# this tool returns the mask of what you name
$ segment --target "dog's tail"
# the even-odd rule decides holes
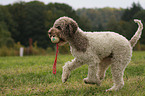
[[[134,23],[135,21],[138,25],[139,26],[138,29],[133,37],[131,38],[130,43],[133,48],[141,36],[142,31],[143,29],[143,25],[141,21],[142,20],[134,19]]]

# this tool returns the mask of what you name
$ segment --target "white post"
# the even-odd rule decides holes
[[[20,47],[20,57],[23,57],[24,48],[22,47]]]

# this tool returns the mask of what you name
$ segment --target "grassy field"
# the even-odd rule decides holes
[[[56,76],[52,74],[52,69],[55,56],[37,56],[17,57],[0,57],[0,96],[12,96],[16,95],[21,96],[69,96],[119,96],[145,96],[145,52],[134,52],[133,55],[132,60],[125,70],[124,80],[125,82],[125,86],[118,92],[107,92],[106,94],[105,89],[109,88],[113,85],[112,78],[110,70],[110,67],[107,71],[105,80],[103,81],[101,86],[91,85],[85,84],[83,81],[83,77],[84,79],[87,75],[87,65],[85,65],[77,69],[72,72],[70,77],[66,83],[62,83],[61,81],[62,67],[66,61],[73,59],[74,58],[70,55],[59,55],[58,57],[57,70]]]

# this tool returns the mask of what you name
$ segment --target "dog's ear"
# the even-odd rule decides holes
[[[78,28],[78,24],[74,21],[72,21],[69,25],[68,23],[70,32],[72,32],[72,34],[76,32]]]
[[[74,21],[71,21],[70,23],[66,25],[66,29],[65,30],[67,31],[65,31],[67,35],[68,33],[69,37],[72,37],[74,33],[75,34],[78,28],[78,24]]]

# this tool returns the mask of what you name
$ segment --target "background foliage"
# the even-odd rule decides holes
[[[141,7],[139,3],[134,3],[133,2],[132,7],[125,9],[107,8],[109,7],[103,8],[94,8],[88,9],[84,8],[75,10],[70,6],[66,4],[56,3],[51,3],[47,4],[47,5],[42,2],[38,1],[33,1],[29,2],[19,2],[9,5],[0,5],[0,48],[4,48],[5,47],[10,48],[14,48],[18,41],[22,46],[23,46],[27,48],[29,45],[29,38],[32,38],[34,47],[37,46],[37,48],[50,49],[54,50],[54,48],[55,44],[52,44],[49,39],[47,33],[48,29],[53,26],[54,21],[60,17],[63,16],[67,16],[72,18],[78,22],[80,28],[85,31],[99,31],[104,30],[115,31],[129,39],[133,36],[137,29],[137,24],[133,23],[135,22],[132,20],[136,18],[141,20],[145,25],[145,10]],[[145,49],[143,44],[145,44],[145,30],[143,30],[143,32],[142,37],[137,45],[136,51],[137,50],[143,50]],[[63,54],[65,50],[69,51],[68,45],[67,45],[63,48],[60,49]]]

